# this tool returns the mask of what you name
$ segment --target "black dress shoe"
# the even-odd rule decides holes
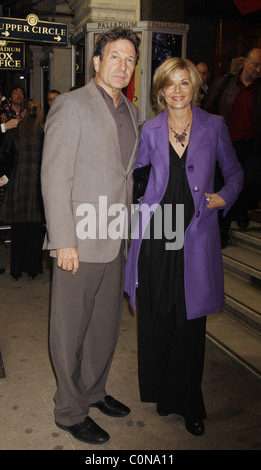
[[[88,416],[84,420],[74,425],[70,426],[65,426],[57,422],[55,422],[58,427],[71,433],[73,437],[83,442],[90,444],[102,444],[108,441],[110,437],[108,433],[101,428]]]
[[[0,268],[0,274],[4,273],[5,272],[5,268]]]
[[[105,414],[112,417],[123,417],[127,416],[130,412],[131,410],[126,406],[112,397],[108,395],[106,395],[103,399],[96,403],[90,405],[91,407],[95,407],[97,408]]]
[[[204,431],[204,423],[202,419],[192,420],[185,419],[185,424],[187,431],[196,436],[198,436],[203,435]]]

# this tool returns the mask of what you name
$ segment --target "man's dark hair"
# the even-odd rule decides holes
[[[26,95],[24,88],[20,87],[22,86],[16,85],[14,85],[9,94],[9,97],[11,97],[13,91],[17,90],[18,89],[22,90],[24,97],[25,99]]]
[[[47,91],[49,92],[47,93],[55,93],[59,95],[60,93],[61,92],[55,89],[51,89]]]
[[[114,28],[109,30],[103,33],[98,37],[94,50],[93,56],[99,56],[101,61],[102,61],[104,53],[105,46],[109,43],[116,41],[120,39],[125,39],[130,41],[134,45],[136,56],[136,65],[139,58],[139,50],[140,40],[136,33],[131,29],[119,27]]]

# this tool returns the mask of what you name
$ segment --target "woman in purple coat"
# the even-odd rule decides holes
[[[196,106],[201,80],[195,67],[190,61],[179,58],[170,58],[156,70],[153,81],[154,91],[161,113],[143,125],[136,169],[151,164],[149,181],[144,196],[139,205],[138,223],[134,230],[126,268],[125,290],[130,296],[131,304],[135,311],[135,293],[138,286],[138,364],[141,401],[157,403],[157,413],[162,416],[175,413],[184,417],[187,430],[196,435],[203,435],[206,412],[201,387],[205,348],[205,331],[206,315],[220,312],[224,304],[224,294],[222,256],[218,222],[218,210],[222,208],[225,214],[236,200],[242,188],[243,173],[232,146],[226,126],[222,117],[209,114]],[[225,182],[223,188],[216,194],[213,189],[216,160],[220,166]]]

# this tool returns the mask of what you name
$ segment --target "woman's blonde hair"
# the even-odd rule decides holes
[[[199,100],[199,93],[202,82],[200,75],[197,70],[196,67],[190,60],[177,57],[173,57],[163,62],[156,70],[153,79],[153,93],[157,100],[159,111],[165,110],[167,106],[163,92],[164,88],[170,85],[173,72],[177,70],[182,70],[186,69],[189,72],[192,85],[192,98],[191,105],[193,106],[198,104]]]
[[[40,102],[35,99],[30,99],[24,102],[24,108],[26,113],[23,119],[19,123],[19,134],[25,136],[29,136],[36,130],[40,128],[43,129],[44,125],[44,117]]]

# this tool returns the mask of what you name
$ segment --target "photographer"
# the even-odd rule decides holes
[[[7,100],[3,93],[2,87],[0,87],[0,113],[1,117],[0,136],[0,144],[2,139],[2,134],[3,134],[8,130],[12,128],[17,127],[18,123],[18,119],[13,119],[11,118],[15,116],[10,116],[10,120],[8,120],[5,122],[3,122],[5,119],[6,114],[10,115],[10,109],[11,105]],[[3,115],[4,113],[3,118],[2,117],[2,113]]]
[[[1,105],[1,123],[5,123],[4,124],[13,119],[17,119],[20,120],[24,115],[23,105],[25,98],[25,91],[20,86],[15,86],[11,91],[9,100],[2,98]],[[15,127],[17,126],[12,126]]]

